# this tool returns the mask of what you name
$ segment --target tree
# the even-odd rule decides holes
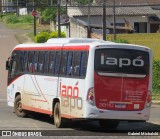
[[[42,12],[42,19],[45,21],[52,20],[50,21],[55,21],[56,20],[57,12],[57,8],[56,7],[52,8],[54,7],[48,7],[50,8],[45,8]],[[65,8],[61,8],[61,15],[65,13],[66,13],[66,9]]]
[[[46,21],[50,20],[55,21],[57,13],[57,9],[55,8],[49,7],[51,8],[47,8],[43,11],[42,12],[42,18],[45,22]]]
[[[91,3],[94,1],[92,0],[74,0],[77,1],[78,4],[83,5],[87,5],[89,1]]]

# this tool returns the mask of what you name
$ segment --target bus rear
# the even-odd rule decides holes
[[[151,52],[149,48],[128,45],[116,44],[112,44],[108,46],[97,46],[95,50],[94,59],[94,97],[93,101],[95,106],[92,105],[90,108],[91,109],[88,113],[89,117],[99,119],[110,119],[117,120],[137,120],[144,121],[148,120],[150,111],[151,99],[151,93],[152,63]]]

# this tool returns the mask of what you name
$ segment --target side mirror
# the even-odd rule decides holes
[[[10,68],[10,61],[6,61],[6,70],[9,70]]]

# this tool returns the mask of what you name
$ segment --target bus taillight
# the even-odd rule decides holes
[[[147,97],[147,102],[146,106],[149,107],[150,107],[152,98],[151,91],[149,91]]]
[[[95,105],[95,101],[94,88],[90,88],[88,91],[88,94],[87,99],[90,104]]]

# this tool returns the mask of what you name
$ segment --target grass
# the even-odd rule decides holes
[[[15,24],[6,24],[6,26],[12,29],[20,29],[27,30],[31,30],[30,32],[25,35],[30,38],[33,42],[35,41],[34,36],[33,30],[32,32],[34,25],[30,23],[17,23]],[[43,25],[44,24],[38,24],[37,22],[36,27],[36,33],[46,30],[49,30],[50,28],[51,27],[47,24]],[[23,35],[19,34],[21,35],[17,34],[16,37],[19,43],[22,43],[26,41],[25,39],[26,39]]]
[[[30,30],[30,32],[28,33],[25,34],[27,35],[17,34],[15,36],[19,43],[22,43],[26,42],[26,37],[29,37],[33,42],[35,41],[34,37],[33,26],[34,28],[33,24],[29,23],[17,23],[13,24],[6,24],[7,27],[13,29],[19,29],[26,30]],[[49,30],[50,28],[50,26],[45,24],[46,25],[40,24],[37,23],[36,26],[36,33],[46,30]]]
[[[132,44],[143,45],[151,48],[153,53],[154,60],[160,60],[160,33],[141,33],[137,34],[117,34],[117,40],[122,39],[122,40],[126,40],[130,43]],[[113,35],[108,35],[107,38],[108,41],[113,40]]]
[[[33,28],[33,24],[29,23],[16,23],[14,24],[6,24],[7,27],[13,29],[18,29],[31,30]]]
[[[29,39],[30,37],[33,42],[35,40],[34,33],[35,32],[31,32],[27,33],[27,37],[28,35]]]
[[[33,30],[34,25],[31,23],[16,23],[14,24],[6,24],[7,27],[13,29],[20,29],[29,30]],[[46,25],[40,24],[37,23],[36,25],[37,31],[48,30],[50,29],[50,26],[47,24],[48,25],[44,24]]]

